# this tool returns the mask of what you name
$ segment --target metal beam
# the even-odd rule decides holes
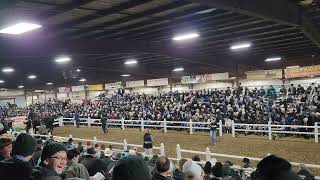
[[[319,30],[315,25],[315,23],[312,23],[312,20],[306,16],[304,15],[302,15],[301,20],[302,25],[301,29],[304,34],[315,44],[320,48],[320,34]]]
[[[189,3],[182,1],[174,1],[174,2],[158,7],[148,10],[136,14],[130,15],[130,16],[103,23],[88,27],[89,28],[82,28],[82,29],[65,34],[65,36],[69,36],[67,37],[74,35],[84,33],[111,26],[116,25],[140,18],[151,16],[151,15],[162,12],[168,9],[177,8],[191,3]],[[130,0],[130,4],[132,4]],[[141,2],[141,1],[142,0],[138,1]],[[120,10],[116,11],[119,12],[119,11]]]
[[[18,1],[19,0],[1,0],[0,3],[0,10],[14,7]]]
[[[299,5],[297,2],[285,0],[228,0],[187,0],[194,3],[198,3],[203,5],[207,5],[216,8],[220,8],[247,15],[275,21],[277,22],[295,26],[299,24],[299,18],[300,10]]]

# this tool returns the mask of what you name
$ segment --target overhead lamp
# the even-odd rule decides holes
[[[184,68],[183,67],[179,67],[172,70],[175,72],[184,71]]]
[[[87,80],[84,78],[82,78],[78,81],[81,82],[85,82]]]
[[[18,88],[21,89],[25,87],[23,85],[19,85]]]
[[[172,38],[174,41],[179,41],[183,40],[192,39],[196,38],[200,36],[198,33],[189,33],[191,34],[186,34],[178,35]]]
[[[120,76],[124,77],[130,77],[132,75],[128,74],[124,74]]]
[[[81,72],[81,70],[80,69],[76,69],[77,72]]]
[[[53,85],[53,83],[49,82],[47,83],[45,84],[47,85]]]
[[[29,74],[28,79],[34,79],[38,77],[34,75],[30,75]]]
[[[16,35],[20,34],[37,29],[42,27],[41,25],[37,24],[21,22],[22,23],[18,23],[14,25],[12,25],[8,27],[4,28],[0,30],[0,33]]]
[[[60,63],[65,63],[71,61],[71,58],[69,57],[59,57],[55,59],[55,62]]]
[[[290,66],[286,67],[287,69],[298,68],[301,66],[297,65],[295,66]]]
[[[204,10],[194,13],[197,14],[206,14],[212,12],[216,10],[216,8],[212,8]]]
[[[15,72],[14,71],[14,69],[10,67],[6,67],[2,69],[2,72],[7,73]]]
[[[230,47],[231,50],[238,50],[245,49],[251,47],[251,43],[237,43],[239,44],[235,44]]]
[[[5,82],[6,81],[0,80],[0,82],[1,84]]]
[[[265,60],[266,62],[279,61],[283,58],[279,57],[271,57],[269,58],[268,58]]]
[[[132,59],[125,61],[124,64],[127,65],[137,64],[138,63],[137,60],[133,59]]]

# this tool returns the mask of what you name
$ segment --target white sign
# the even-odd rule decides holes
[[[75,92],[80,91],[84,91],[85,90],[84,86],[72,86],[72,91]]]
[[[227,72],[225,73],[221,73],[209,74],[208,73],[207,78],[208,82],[210,80],[228,80],[229,78],[229,73]]]
[[[111,83],[105,84],[105,88],[106,90],[111,89],[117,89],[122,88],[122,82],[114,82],[116,83]]]
[[[161,78],[159,79],[153,79],[147,80],[147,86],[167,86],[168,84],[168,78]]]
[[[71,92],[71,88],[69,87],[59,87],[59,92],[62,93],[67,93]]]
[[[137,81],[128,81],[126,82],[126,86],[127,88],[136,87],[143,87],[144,85],[144,80],[139,80]]]

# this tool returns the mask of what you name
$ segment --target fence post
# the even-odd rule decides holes
[[[207,147],[205,153],[206,151],[206,161],[210,161],[211,157],[210,155],[210,151],[209,147]]]
[[[74,127],[76,127],[76,121],[74,117],[73,121],[74,123]]]
[[[144,121],[145,120],[141,119],[141,130],[143,133],[144,129]]]
[[[88,127],[91,128],[91,125],[90,118],[89,116],[87,120],[88,124]]]
[[[193,126],[191,118],[189,122],[190,130],[190,134],[193,134]]]
[[[220,119],[219,124],[219,136],[222,136],[223,135],[222,122]]]
[[[181,160],[179,159],[181,159],[181,153],[180,146],[178,143],[176,149],[177,159]]]
[[[318,143],[319,141],[319,135],[318,137],[319,133],[319,128],[318,123],[315,123],[314,127],[315,139],[315,143]]]
[[[165,156],[165,148],[163,143],[161,143],[160,146],[160,154],[161,156]]]
[[[58,119],[59,123],[59,127],[65,126],[63,124],[63,118],[60,118]]]
[[[164,133],[167,133],[167,122],[165,118],[164,121]]]
[[[272,140],[272,134],[271,121],[268,121],[268,134],[269,140]]]
[[[232,137],[235,137],[235,128],[234,121],[233,119],[231,124],[232,126]]]
[[[123,149],[126,150],[127,150],[127,145],[128,147],[127,143],[127,140],[125,138],[123,141]]]
[[[73,138],[72,134],[69,134],[69,138]]]
[[[94,136],[93,143],[94,145],[97,144],[97,140],[96,136]]]
[[[125,127],[124,124],[124,119],[121,119],[121,128],[123,131]]]

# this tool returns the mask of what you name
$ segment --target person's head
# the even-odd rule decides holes
[[[216,177],[222,177],[222,164],[220,162],[216,162],[216,163],[212,168],[212,174]]]
[[[179,169],[182,170],[183,168],[184,163],[188,160],[186,159],[180,159],[179,162]]]
[[[4,135],[0,136],[0,155],[5,156],[3,157],[9,158],[12,151],[12,142],[13,142],[10,136],[9,136]]]
[[[274,179],[279,179],[279,177],[280,177],[291,171],[291,164],[286,160],[282,158],[278,157],[274,155],[269,155],[260,161],[257,166],[257,170],[261,179],[261,180]]]
[[[150,131],[147,127],[145,130],[145,133],[150,133]]]
[[[243,165],[249,165],[250,164],[250,160],[248,158],[244,158],[242,161]]]
[[[91,148],[88,148],[86,153],[84,154],[87,155],[91,156],[96,157],[97,152],[96,151],[94,147],[89,147]]]
[[[182,170],[185,175],[187,180],[203,180],[203,171],[200,165],[199,165],[195,162],[191,160],[186,161],[183,165]]]
[[[302,163],[300,164],[299,165],[300,170],[307,170],[306,164]]]
[[[205,175],[210,175],[211,173],[211,167],[212,169],[211,165],[212,166],[210,162],[208,161],[207,161],[203,168]]]
[[[24,133],[23,133],[19,135],[18,136],[15,141],[12,148],[12,155],[19,155],[25,157],[25,158],[28,162],[32,157],[35,151],[36,147],[36,141],[31,135]]]
[[[75,162],[79,162],[79,157],[80,153],[78,149],[74,148],[75,149],[68,150],[67,155],[68,160],[73,160]]]
[[[40,165],[48,169],[50,169],[57,173],[58,174],[62,174],[67,162],[67,151],[66,147],[63,144],[59,143],[54,142],[47,144],[43,149],[41,157],[41,161]]]
[[[148,167],[146,163],[143,159],[139,158],[136,156],[128,156],[128,157],[121,160],[116,164],[113,170],[112,177],[113,180],[124,180],[122,179],[129,180],[148,180],[150,179],[150,175]]]
[[[170,167],[170,161],[167,157],[163,156],[161,156],[157,159],[156,164],[156,170],[160,175],[165,176],[165,177],[170,176],[170,171],[169,173]]]
[[[199,154],[198,156],[197,154],[193,156],[192,159],[194,161],[200,162],[201,160],[199,156]]]

